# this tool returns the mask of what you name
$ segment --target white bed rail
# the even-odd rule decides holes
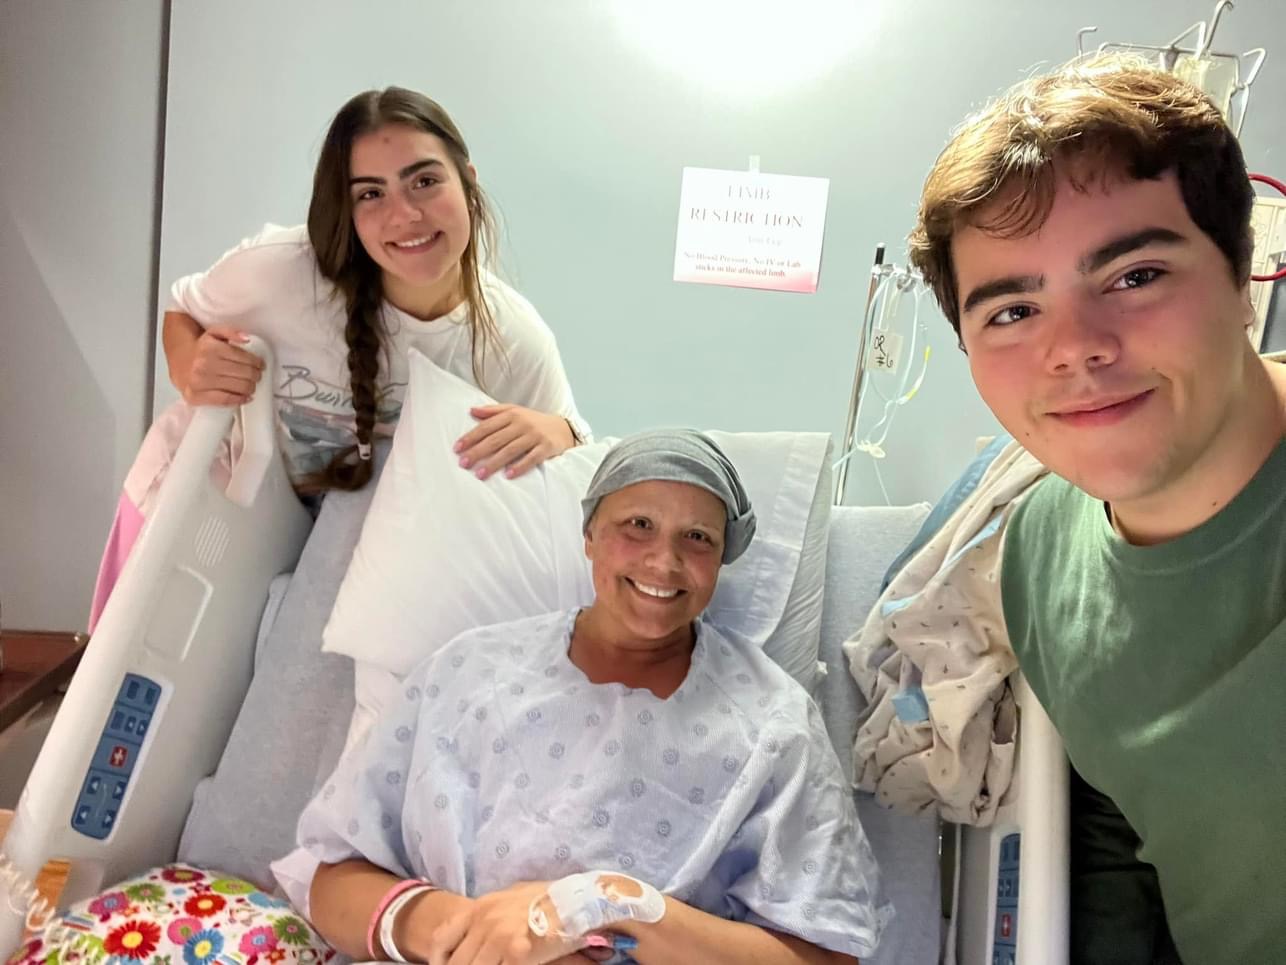
[[[1017,779],[1019,783],[1017,801],[1002,808],[991,828],[964,828],[962,837],[957,965],[1067,965],[1069,958],[1069,886],[1070,876],[1069,769],[1061,739],[1022,675],[1015,673],[1014,686],[1020,717]]]
[[[173,859],[196,783],[216,768],[251,677],[257,628],[271,579],[294,566],[312,523],[293,491],[275,442],[274,405],[268,377],[240,413],[244,444],[226,489],[212,483],[210,470],[234,422],[233,409],[201,408],[195,414],[165,478],[154,509],[129,556],[38,757],[0,850],[11,870],[31,880],[51,857],[71,860],[72,869],[61,905],[91,895],[104,883]],[[23,920],[13,895],[0,894],[0,958],[19,944]],[[263,341],[254,338],[248,347],[265,358],[265,372],[273,371],[271,352]]]

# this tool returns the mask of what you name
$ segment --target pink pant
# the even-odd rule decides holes
[[[117,581],[132,548],[144,524],[144,516],[126,494],[122,493],[100,565],[96,581],[88,627],[89,633],[93,633],[108,598]]]

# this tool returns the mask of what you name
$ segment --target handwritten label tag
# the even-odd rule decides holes
[[[873,333],[869,357],[871,362],[871,367],[876,370],[893,372],[897,370],[900,359],[903,343],[903,337],[893,332],[877,330]]]

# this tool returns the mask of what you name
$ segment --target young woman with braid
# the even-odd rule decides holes
[[[443,368],[484,388],[501,404],[473,411],[479,423],[455,445],[462,467],[483,477],[499,471],[515,477],[586,438],[552,333],[531,304],[484,267],[493,245],[493,220],[460,131],[439,104],[414,91],[392,88],[360,93],[345,104],[332,121],[319,155],[306,227],[266,229],[225,254],[210,270],[177,280],[163,324],[163,343],[172,381],[184,399],[157,419],[129,476],[99,575],[91,618],[91,630],[144,519],[194,405],[239,405],[250,398],[263,374],[261,360],[241,346],[249,335],[260,335],[275,348],[275,368],[269,377],[287,469],[301,495],[360,488],[371,478],[371,443],[396,425],[407,382],[406,350],[414,344]]]

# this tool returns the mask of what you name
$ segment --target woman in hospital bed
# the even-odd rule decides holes
[[[386,710],[367,737],[347,754],[298,822],[299,848],[273,867],[286,892],[338,949],[357,958],[477,965],[588,961],[580,950],[602,944],[641,963],[844,963],[872,952],[889,911],[878,902],[876,867],[817,707],[799,685],[759,650],[734,643],[701,619],[723,563],[735,561],[753,538],[754,515],[736,470],[713,442],[695,431],[667,430],[630,436],[606,455],[583,502],[585,544],[596,596],[591,606],[466,632],[421,664],[404,682],[404,699]]]

